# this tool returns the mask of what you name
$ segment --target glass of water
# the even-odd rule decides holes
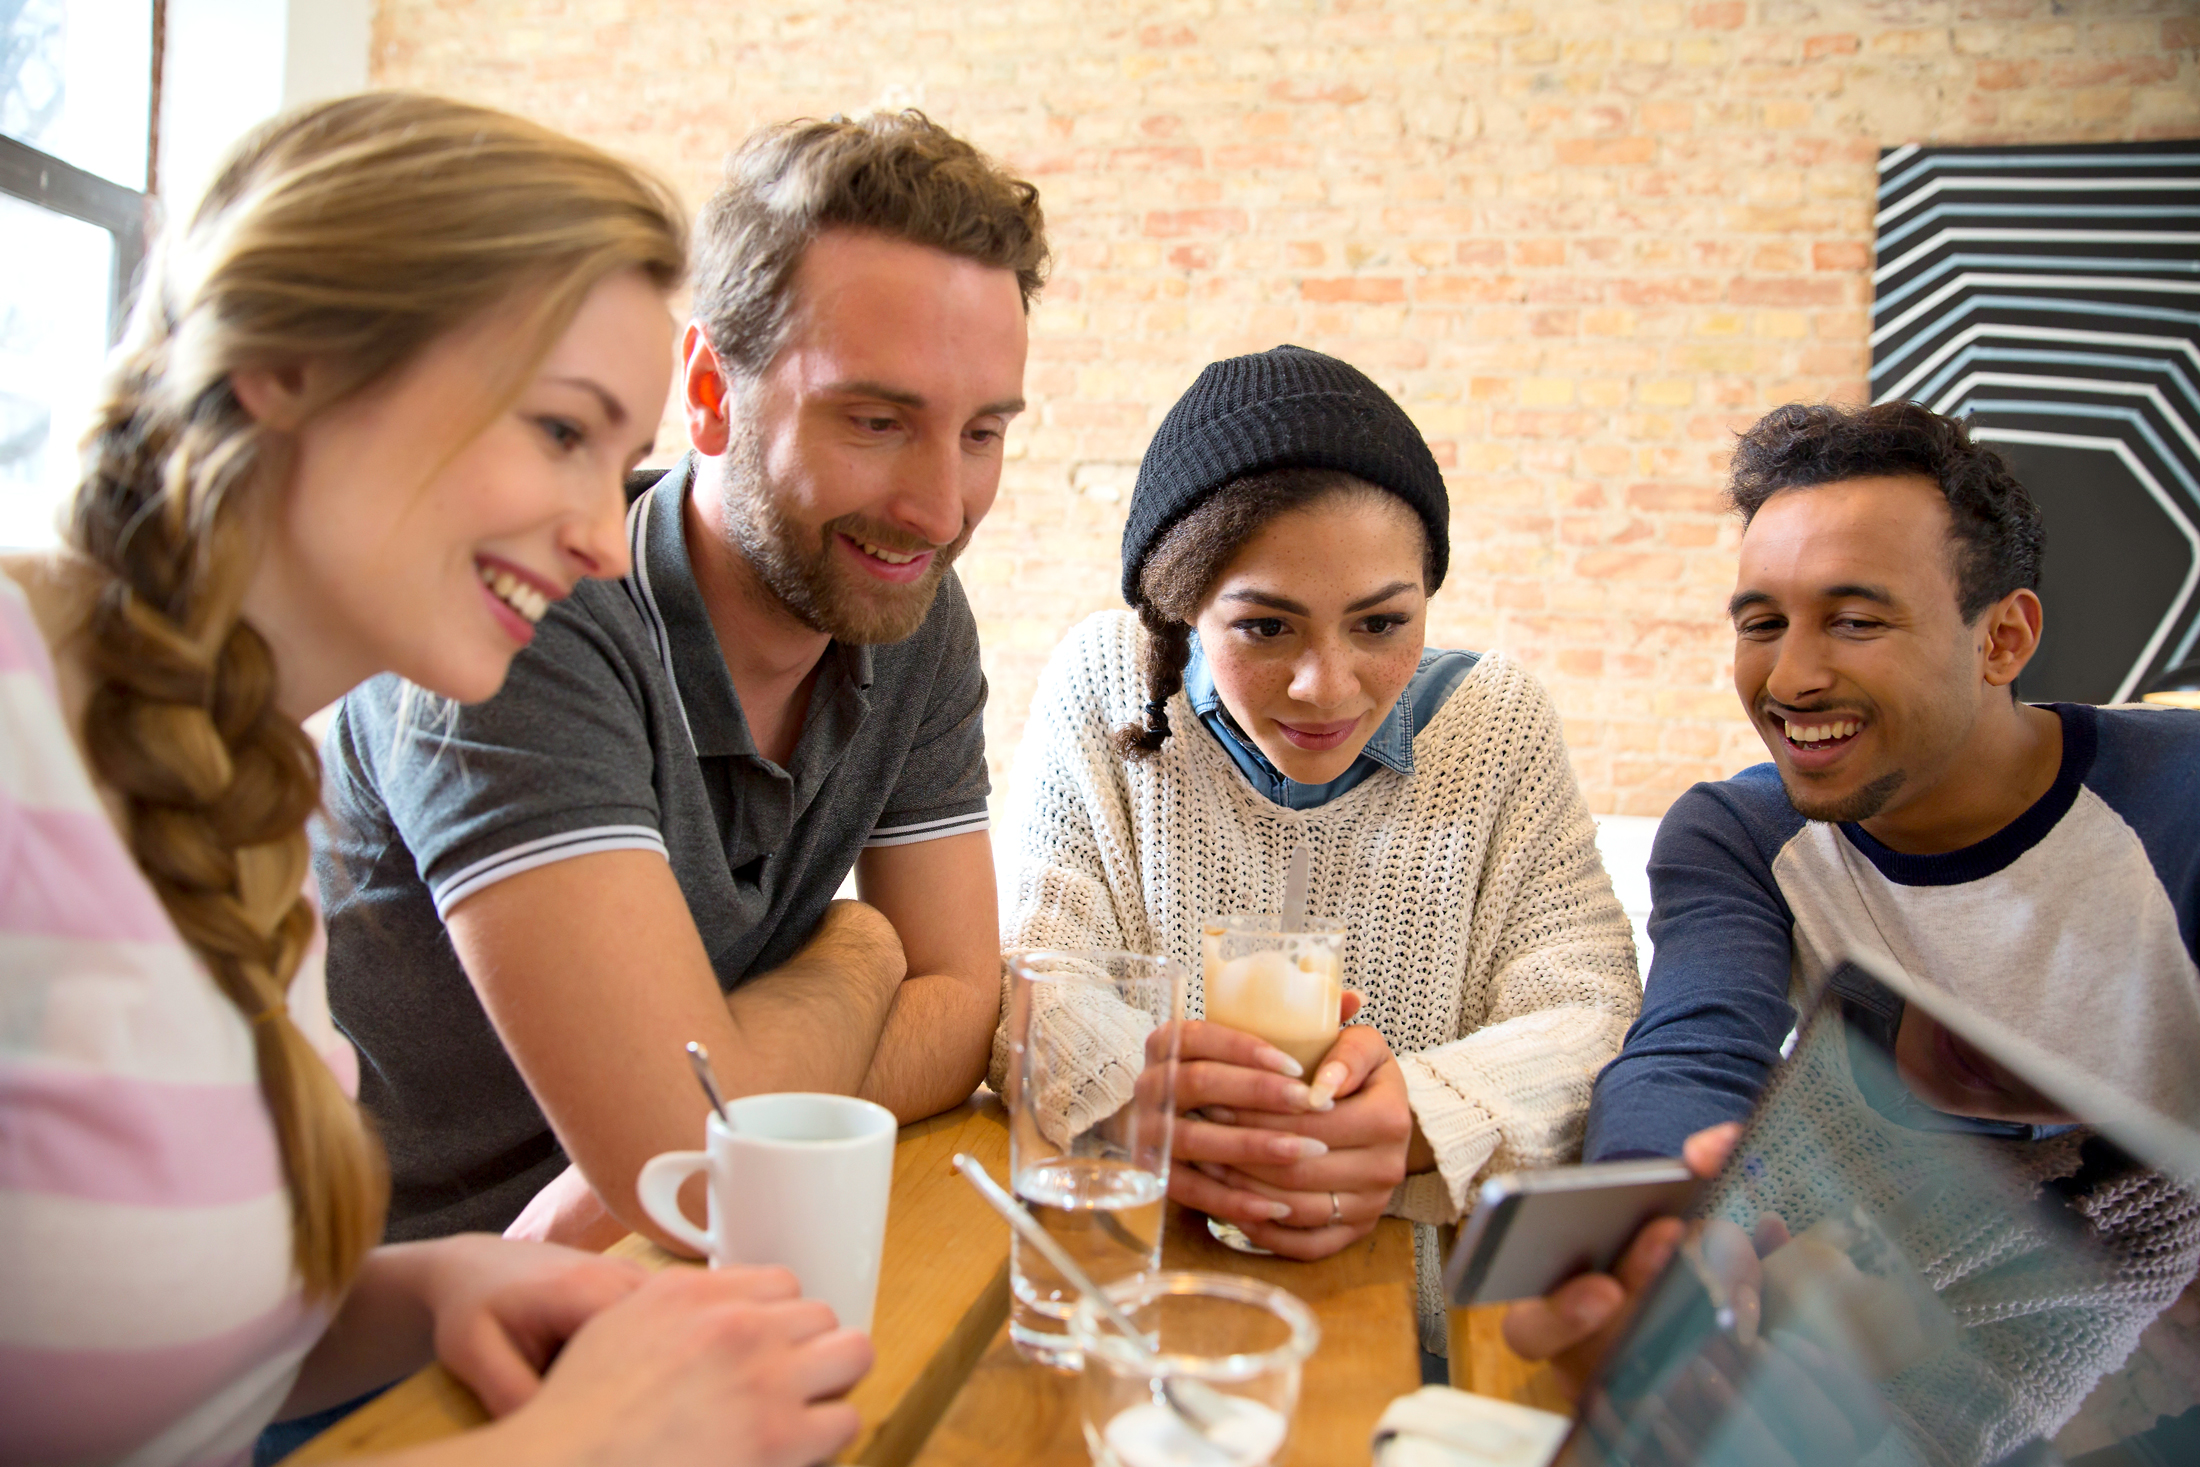
[[[1268,1467],[1282,1457],[1298,1400],[1303,1363],[1319,1343],[1319,1326],[1305,1303],[1279,1287],[1248,1278],[1206,1272],[1156,1272],[1108,1287],[1112,1299],[1145,1335],[1155,1354],[1139,1353],[1087,1303],[1072,1318],[1073,1336],[1082,1353],[1080,1417],[1089,1452],[1098,1467]],[[1196,1406],[1196,1416],[1187,1413],[1178,1401]]]
[[[1011,1115],[1010,1182],[1019,1201],[1101,1286],[1158,1268],[1174,1121],[1177,1064],[1186,994],[1185,971],[1173,959],[1102,950],[1072,951],[1031,950],[1009,954],[1007,1102]],[[1072,1371],[1081,1363],[1068,1331],[1078,1294],[1047,1261],[1016,1238],[1011,1251],[1011,1338],[1026,1359]]]

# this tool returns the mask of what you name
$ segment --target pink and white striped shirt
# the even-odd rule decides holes
[[[258,1086],[251,1028],[192,956],[107,815],[64,718],[48,649],[19,586],[0,572],[0,1459],[10,1463],[214,1464],[244,1462],[327,1322],[326,1308],[306,1305],[292,1267],[289,1207],[274,1130]],[[294,987],[292,1007],[325,1052],[331,1040],[317,952]]]

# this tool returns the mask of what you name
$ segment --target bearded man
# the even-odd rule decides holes
[[[551,603],[484,570],[485,592],[540,620],[500,695],[434,718],[385,677],[346,699],[327,738],[329,828],[317,858],[330,936],[329,991],[338,1022],[362,1052],[362,1096],[391,1152],[393,1240],[481,1229],[597,1247],[632,1229],[671,1243],[636,1203],[638,1169],[654,1153],[697,1145],[706,1108],[681,1049],[702,1040],[726,1094],[800,1090],[861,1094],[910,1121],[959,1104],[983,1078],[998,1007],[998,938],[981,718],[986,692],[972,615],[950,567],[996,496],[1005,427],[1021,407],[1029,312],[1048,259],[1036,191],[917,113],[767,128],[739,149],[698,223],[696,292],[679,381],[692,452],[668,473],[630,485],[630,560]],[[852,868],[861,901],[835,900]]]

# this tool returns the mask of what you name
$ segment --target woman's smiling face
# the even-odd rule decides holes
[[[1417,515],[1393,494],[1371,488],[1345,489],[1273,518],[1250,538],[1220,573],[1193,622],[1228,716],[1282,774],[1298,783],[1327,784],[1350,768],[1417,671],[1426,636],[1425,532]]]
[[[291,432],[290,475],[279,513],[246,598],[246,614],[275,647],[285,708],[306,712],[377,672],[393,671],[445,697],[474,702],[494,694],[545,609],[587,576],[618,576],[627,568],[622,477],[651,447],[668,387],[672,327],[661,292],[635,271],[600,282],[514,400],[483,425],[479,415],[515,337],[506,321],[489,320],[454,330],[385,382],[306,421]],[[286,389],[275,374],[237,374],[238,394],[261,420],[279,422]]]

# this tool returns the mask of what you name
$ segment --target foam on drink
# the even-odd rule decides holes
[[[1206,1019],[1257,1036],[1293,1057],[1310,1074],[1335,1041],[1340,1025],[1342,986],[1334,944],[1325,940],[1301,941],[1285,935],[1277,948],[1265,948],[1223,961],[1218,951],[1221,929],[1210,929],[1202,946]]]

